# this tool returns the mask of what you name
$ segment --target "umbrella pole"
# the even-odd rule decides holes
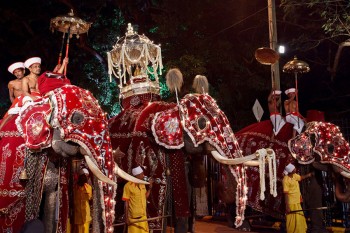
[[[61,42],[61,47],[58,59],[58,65],[62,63],[61,62],[63,50],[65,38],[65,32],[63,32],[62,43]]]
[[[272,82],[273,80],[272,88],[273,86],[272,90],[273,88],[272,92],[272,96],[274,99],[274,112],[277,113],[277,102],[274,95],[276,93],[274,93],[276,89],[275,80],[275,74],[273,70],[272,72]],[[277,124],[277,117],[275,117],[274,122],[275,120],[274,129],[276,132]]]
[[[70,32],[70,27],[69,27],[67,35],[67,40],[66,49],[65,58],[68,58],[69,50]],[[66,75],[67,71],[67,69],[68,63],[64,69],[64,75]]]
[[[295,81],[296,97],[296,110],[298,117],[298,128],[300,127],[299,118],[300,118],[299,115],[299,110],[298,95],[298,83],[297,72],[295,72]]]

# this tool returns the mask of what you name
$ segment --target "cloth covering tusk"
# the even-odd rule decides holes
[[[120,177],[128,181],[130,181],[134,183],[142,184],[146,184],[146,185],[150,184],[150,183],[143,180],[141,180],[135,177],[130,175],[124,171],[116,164],[115,165],[115,172],[114,170],[115,174],[116,174]]]
[[[111,185],[117,186],[117,184],[110,179],[100,171],[100,170],[90,158],[88,155],[85,155],[85,160],[87,164],[87,165],[93,174],[101,181],[107,183]]]
[[[246,156],[240,158],[236,158],[232,159],[226,158],[221,155],[215,150],[213,151],[211,151],[212,156],[220,163],[230,165],[235,165],[240,164],[253,160],[257,158],[256,154],[254,154]]]

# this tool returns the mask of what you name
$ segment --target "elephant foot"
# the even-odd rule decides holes
[[[249,222],[248,220],[244,220],[241,226],[237,228],[239,231],[249,232],[251,231],[251,227]]]

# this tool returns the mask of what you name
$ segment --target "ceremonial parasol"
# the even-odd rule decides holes
[[[288,73],[294,73],[295,77],[295,85],[296,93],[295,91],[296,97],[296,105],[297,113],[299,113],[298,94],[298,73],[306,73],[310,71],[310,69],[309,65],[305,62],[301,60],[298,60],[296,56],[294,56],[294,59],[286,63],[283,68],[283,72]]]
[[[78,39],[80,34],[82,34],[87,33],[92,23],[88,22],[87,22],[76,16],[75,17],[74,13],[72,9],[68,14],[68,15],[57,16],[57,17],[51,19],[50,25],[50,29],[53,31],[58,31],[63,32],[62,43],[60,52],[58,60],[58,64],[62,63],[61,62],[62,55],[64,44],[65,38],[66,33],[67,35],[66,52],[65,57],[68,57],[69,47],[69,41],[72,36],[72,35],[76,35]],[[66,69],[65,72],[66,74]]]

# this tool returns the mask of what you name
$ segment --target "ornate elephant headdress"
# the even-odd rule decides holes
[[[320,161],[322,163],[327,163],[335,165],[339,167],[348,171],[350,170],[350,164],[349,166],[350,156],[350,148],[349,144],[345,139],[342,134],[338,126],[328,122],[319,122],[316,121],[307,123],[307,129],[302,133],[296,137],[290,140],[288,144],[291,152],[294,157],[302,164],[309,164],[315,160],[314,152],[319,155]]]
[[[119,79],[119,87],[121,91],[121,96],[123,99],[136,95],[145,94],[149,93],[159,95],[159,84],[158,75],[161,74],[163,68],[160,45],[155,45],[149,38],[144,35],[140,35],[136,32],[134,30],[130,23],[128,25],[127,31],[124,37],[118,38],[118,40],[111,51],[107,52],[108,60],[108,70],[111,79],[112,74]],[[155,80],[151,80],[149,76],[153,76]]]

